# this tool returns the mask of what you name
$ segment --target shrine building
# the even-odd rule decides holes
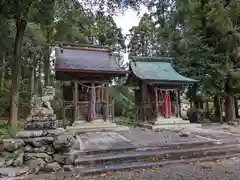
[[[95,46],[81,45],[61,42],[55,50],[56,62],[55,68],[56,72],[56,79],[65,82],[62,87],[63,91],[64,105],[64,110],[63,114],[64,118],[74,119],[73,126],[68,128],[82,129],[93,128],[97,130],[99,128],[115,128],[116,124],[113,123],[114,115],[114,108],[108,93],[109,86],[114,78],[124,76],[129,72],[125,69],[121,68],[117,60],[117,56],[112,53],[109,47]]]
[[[133,87],[135,92],[135,104],[137,107],[137,120],[139,124],[143,126],[152,128],[154,130],[161,128],[181,127],[192,126],[200,126],[197,124],[192,124],[187,120],[183,120],[181,117],[180,99],[180,95],[179,91],[183,88],[184,85],[189,85],[197,82],[196,80],[189,78],[183,76],[176,72],[172,65],[172,58],[166,57],[143,57],[133,56],[129,57],[130,61],[129,66],[129,76],[127,80],[126,85]]]

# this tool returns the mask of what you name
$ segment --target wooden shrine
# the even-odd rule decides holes
[[[135,93],[135,103],[137,107],[137,119],[139,123],[143,125],[150,126],[154,129],[164,125],[167,126],[172,126],[178,124],[189,124],[189,121],[182,120],[180,116],[180,98],[179,91],[183,85],[191,84],[197,81],[183,76],[176,72],[171,63],[172,59],[165,57],[130,57],[130,61],[129,68],[130,73],[126,84],[130,86],[134,87]]]
[[[64,109],[64,115],[66,119],[66,115],[67,116],[74,120],[74,124],[77,125],[84,123],[89,123],[95,121],[107,122],[114,118],[113,107],[111,100],[109,98],[108,89],[114,77],[126,76],[127,71],[119,66],[116,56],[112,54],[111,50],[107,47],[93,46],[80,45],[67,43],[60,43],[58,47],[57,46],[55,50],[56,62],[55,70],[56,68],[56,79],[64,82],[68,82],[63,85]]]

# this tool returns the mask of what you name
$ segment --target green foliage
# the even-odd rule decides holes
[[[128,87],[123,85],[121,81],[117,81],[117,85],[116,85],[110,87],[109,92],[110,97],[113,101],[114,102],[115,116],[122,116],[132,120],[136,120],[136,108],[134,104],[134,92],[129,89]],[[123,79],[122,81],[124,81]]]
[[[15,137],[17,133],[21,131],[22,129],[21,125],[17,124],[18,125],[3,124],[1,125],[0,126],[0,140],[2,139]]]

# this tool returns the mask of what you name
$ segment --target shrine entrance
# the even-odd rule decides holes
[[[180,98],[180,94],[179,92],[183,86],[197,82],[197,81],[183,76],[177,73],[172,66],[171,61],[172,59],[164,57],[130,57],[131,59],[129,68],[130,72],[126,85],[133,87],[135,92],[135,104],[137,107],[137,120],[140,124],[153,127],[151,125],[167,125],[169,126],[183,124],[185,125],[191,123],[188,121],[186,121],[181,118]]]

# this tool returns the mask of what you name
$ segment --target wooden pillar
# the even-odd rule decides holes
[[[178,98],[179,94],[177,88],[175,91],[176,99],[176,107],[177,109],[176,110],[177,114],[176,112],[176,117],[180,117],[179,106],[180,108],[179,97]]]
[[[107,121],[109,117],[109,99],[108,88],[108,84],[106,84],[105,87],[105,102],[106,100],[105,104],[106,102],[105,107],[105,121]]]
[[[95,120],[96,116],[96,90],[95,85],[96,84],[92,83],[91,87],[92,93],[90,94],[94,96],[90,99],[92,99],[92,114],[93,112],[92,120]]]
[[[181,106],[180,93],[179,89],[177,89],[177,93],[178,107],[178,114],[179,112],[178,117],[181,117]]]
[[[74,83],[74,89],[73,94],[74,92],[73,96],[74,100],[73,98],[74,104],[74,122],[78,120],[78,83],[76,80]]]
[[[146,95],[147,97],[146,90],[146,83],[143,81],[141,81],[141,106],[140,104],[141,108],[141,120],[146,122],[147,120],[145,106],[146,108]]]
[[[155,107],[156,105],[155,109],[156,107],[156,121],[159,116],[159,112],[158,103],[159,105],[158,100],[158,89],[156,85],[155,90],[155,97],[156,101],[155,99],[156,102]]]

